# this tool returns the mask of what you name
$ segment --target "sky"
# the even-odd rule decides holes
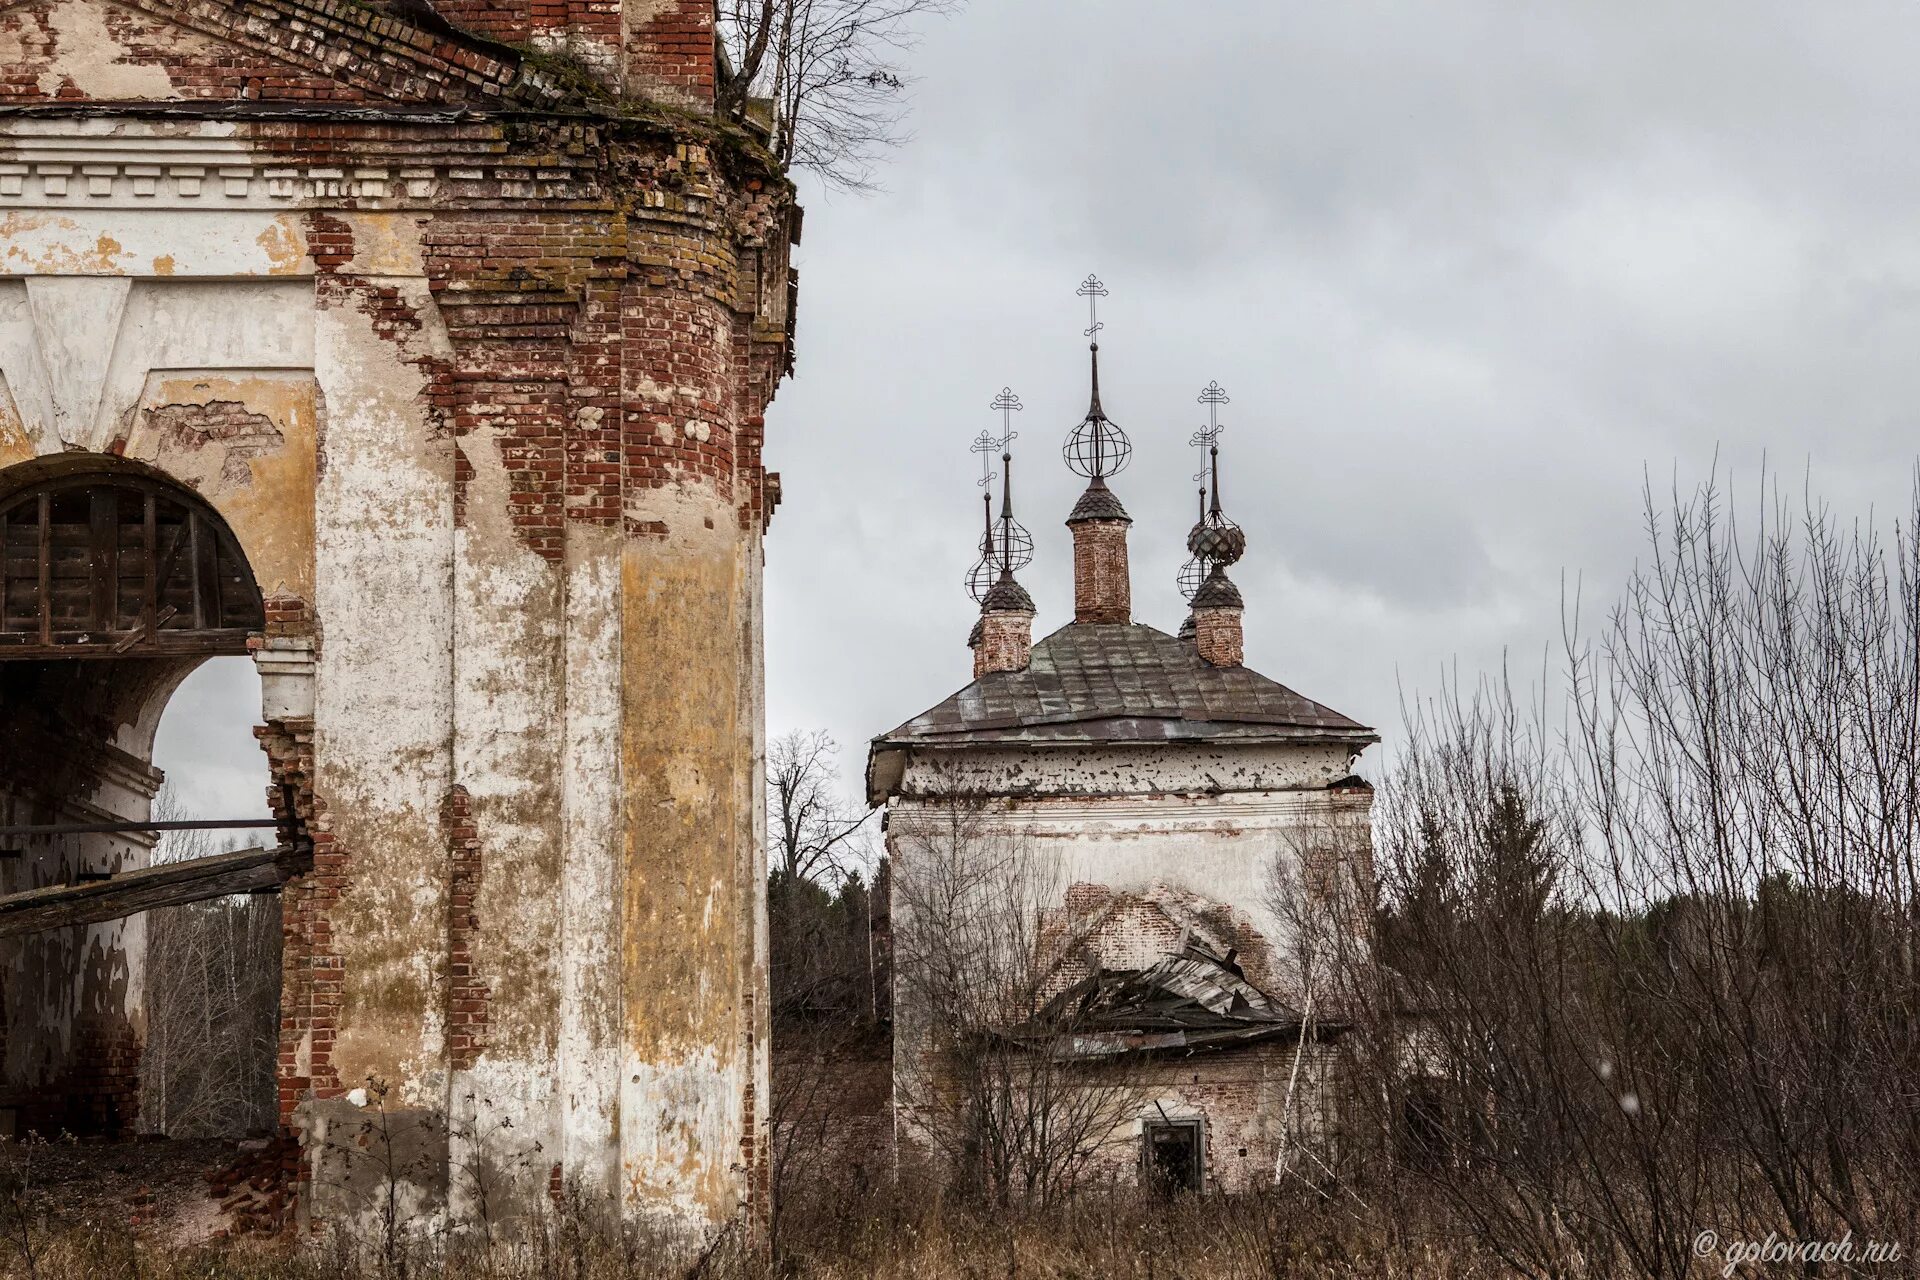
[[[1843,516],[1889,520],[1910,501],[1920,396],[1920,155],[1910,123],[1920,116],[1920,5],[1884,3],[1475,3],[1139,3],[1134,0],[981,0],[927,23],[912,54],[911,136],[882,162],[879,193],[831,196],[806,180],[796,372],[769,412],[766,454],[785,490],[766,547],[769,728],[831,732],[853,795],[868,740],[945,697],[971,678],[964,576],[978,546],[977,458],[968,451],[1002,385],[1018,392],[1014,508],[1039,545],[1023,581],[1038,602],[1037,637],[1070,620],[1070,538],[1062,523],[1080,487],[1058,450],[1087,407],[1083,277],[1102,277],[1102,402],[1134,442],[1133,464],[1111,482],[1131,513],[1135,619],[1172,631],[1185,613],[1174,584],[1192,514],[1200,388],[1223,385],[1223,500],[1249,540],[1233,576],[1245,597],[1248,665],[1381,731],[1390,752],[1404,700],[1508,663],[1521,683],[1553,682],[1565,602],[1577,591],[1590,617],[1617,593],[1643,547],[1642,487],[1689,490],[1715,473],[1750,495],[1769,466],[1785,490],[1811,489]],[[257,749],[245,727],[251,676],[242,664],[196,675],[163,722],[161,764],[211,803],[258,802]]]

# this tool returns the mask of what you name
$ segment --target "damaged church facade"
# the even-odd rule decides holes
[[[1108,1088],[1110,1115],[1089,1127],[1090,1104],[1043,1103],[1054,1115],[1026,1114],[1029,1132],[1054,1123],[1087,1148],[1082,1173],[1185,1189],[1242,1190],[1273,1183],[1293,1148],[1335,1135],[1347,1081],[1336,1067],[1342,1015],[1313,966],[1365,960],[1304,923],[1342,910],[1336,887],[1371,883],[1370,788],[1351,771],[1374,731],[1245,667],[1242,599],[1226,572],[1245,550],[1245,536],[1220,508],[1218,422],[1195,437],[1210,458],[1182,585],[1193,611],[1175,635],[1134,621],[1128,555],[1129,515],[1106,480],[1125,464],[1131,445],[1101,408],[1096,342],[1091,409],[1067,442],[1067,462],[1090,483],[1066,521],[1073,540],[1073,621],[1034,642],[1035,603],[1014,574],[1030,557],[1031,541],[1012,517],[1010,480],[997,519],[989,512],[973,581],[982,611],[971,638],[975,681],[871,743],[868,802],[884,806],[894,896],[894,1127],[902,1155],[950,1156],[978,1139],[934,1140],[938,1113],[971,1105],[942,1074],[970,1049],[955,1037],[996,1037],[1079,1064],[1092,1088]],[[964,1027],[931,1003],[911,966],[927,962],[913,914],[974,891],[949,870],[979,856],[1034,880],[1031,894],[984,886],[990,910],[1034,912],[1033,926],[1004,932],[1035,949],[1032,974],[1008,986],[1022,1006]],[[1069,1087],[1036,1074],[1002,1074],[1002,1092]],[[976,443],[1011,466],[1007,428]],[[1225,403],[1215,385],[1200,400]]]
[[[160,778],[150,759],[160,712],[185,676],[210,656],[250,654],[261,675],[285,925],[278,1082],[289,1186],[302,1224],[350,1217],[368,1180],[400,1172],[402,1210],[422,1224],[459,1219],[476,1169],[531,1203],[567,1187],[700,1230],[765,1213],[766,1092],[760,543],[778,485],[761,467],[763,413],[791,359],[793,191],[754,135],[715,117],[717,59],[711,0],[442,0],[434,6],[334,0],[29,0],[0,7],[0,825],[67,829],[1,838],[0,894],[124,874],[149,859],[151,834],[75,829],[146,821]],[[137,914],[0,939],[0,1112],[16,1132],[126,1134],[134,1129],[141,1040],[142,926]],[[374,1111],[399,1154],[373,1171],[358,1138]]]

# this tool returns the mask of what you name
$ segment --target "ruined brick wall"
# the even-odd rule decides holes
[[[1131,1070],[1127,1086],[1138,1094],[1138,1114],[1094,1160],[1099,1174],[1125,1185],[1139,1179],[1142,1132],[1150,1120],[1199,1120],[1204,1127],[1203,1157],[1206,1189],[1234,1193],[1272,1186],[1283,1147],[1294,1151],[1296,1165],[1312,1180],[1319,1169],[1302,1151],[1303,1146],[1332,1168],[1358,1135],[1350,1132],[1344,1103],[1345,1061],[1337,1044],[1275,1040],[1239,1049],[1155,1056]]]
[[[771,1087],[779,1109],[771,1139],[781,1152],[782,1194],[833,1196],[884,1186],[893,1170],[892,1043],[885,1031],[854,1032],[850,1029],[776,1028]]]
[[[660,0],[647,6],[645,20],[634,23],[626,39],[627,59],[633,73],[644,80],[648,91],[664,100],[686,103],[712,102],[715,86],[715,47],[711,0]]]
[[[1244,663],[1244,640],[1241,610],[1226,608],[1200,608],[1193,611],[1196,647],[1202,659],[1217,667],[1238,667]]]
[[[131,99],[198,99],[352,103],[405,101],[430,92],[475,102],[514,97],[522,87],[520,62],[510,50],[476,51],[455,38],[428,32],[404,33],[374,8],[344,0],[246,0],[242,3],[175,5],[148,0],[109,4],[85,0],[33,0],[0,13],[0,101]],[[322,49],[328,62],[316,66]]]
[[[444,15],[540,48],[538,60],[341,0],[253,0],[233,6],[38,0],[0,16],[24,51],[13,91],[40,104],[86,99],[89,116],[1,116],[0,203],[20,230],[0,275],[0,465],[53,456],[123,457],[200,494],[230,525],[268,604],[256,651],[276,805],[305,824],[315,865],[285,889],[280,1108],[297,1147],[302,1222],[351,1224],[371,1172],[338,1137],[364,1122],[356,1089],[374,1089],[409,1144],[408,1214],[422,1221],[464,1221],[473,1189],[451,1171],[483,1166],[513,1173],[509,1202],[525,1210],[559,1180],[694,1232],[766,1214],[767,1042],[764,1005],[761,540],[770,503],[761,457],[767,403],[789,364],[791,187],[748,136],[696,114],[714,92],[710,6],[676,3],[452,4]],[[77,378],[49,383],[28,352],[72,349]],[[673,100],[676,113],[613,106],[619,90]],[[84,138],[100,160],[81,176],[63,156]],[[342,114],[338,106],[375,99],[410,111]],[[83,357],[105,335],[113,370]]]

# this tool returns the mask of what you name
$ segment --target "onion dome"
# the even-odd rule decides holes
[[[1011,413],[1023,408],[1017,395],[1005,387],[989,406],[1002,415],[1002,430],[998,435],[983,431],[970,448],[982,456],[983,522],[979,556],[967,573],[966,584],[970,598],[983,605],[997,584],[1034,560],[1034,541],[1028,529],[1014,518],[1011,506],[1012,441],[1018,437],[1011,427]],[[996,518],[993,512],[991,487],[995,478],[1002,480],[1000,515]],[[992,471],[992,455],[998,452],[1003,470]]]
[[[1035,613],[1036,609],[1031,596],[1010,574],[1003,574],[987,593],[981,602],[983,614],[987,612],[1018,612]]]
[[[1187,540],[1187,548],[1197,559],[1212,565],[1227,565],[1235,563],[1243,556],[1246,548],[1246,538],[1243,530],[1216,508],[1198,522],[1191,531]]]
[[[1118,498],[1100,477],[1095,477],[1076,503],[1066,521],[1067,525],[1096,520],[1115,520],[1131,523],[1131,518]]]
[[[1246,551],[1246,533],[1223,513],[1220,494],[1220,437],[1224,428],[1218,420],[1218,406],[1230,400],[1217,382],[1210,382],[1197,399],[1209,407],[1209,425],[1194,432],[1188,444],[1204,450],[1202,469],[1193,479],[1201,482],[1198,520],[1189,533],[1186,545],[1193,558],[1180,569],[1178,580],[1182,595],[1198,607],[1198,595],[1217,579],[1233,594],[1236,608],[1239,596],[1220,570],[1239,561]]]
[[[1225,574],[1224,566],[1215,566],[1205,581],[1196,592],[1191,601],[1191,606],[1195,610],[1210,608],[1244,609],[1244,601],[1238,589]]]

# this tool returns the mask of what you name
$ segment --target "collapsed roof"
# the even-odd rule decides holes
[[[1189,937],[1179,949],[1148,969],[1118,970],[1101,968],[1055,995],[1030,1021],[1002,1030],[1002,1037],[1020,1044],[1067,1043],[1071,1057],[1093,1059],[1153,1051],[1219,1049],[1266,1040],[1337,1031],[1339,1026],[1317,1019],[1311,1029],[1300,1012],[1266,994],[1246,980],[1230,952],[1224,955]]]

